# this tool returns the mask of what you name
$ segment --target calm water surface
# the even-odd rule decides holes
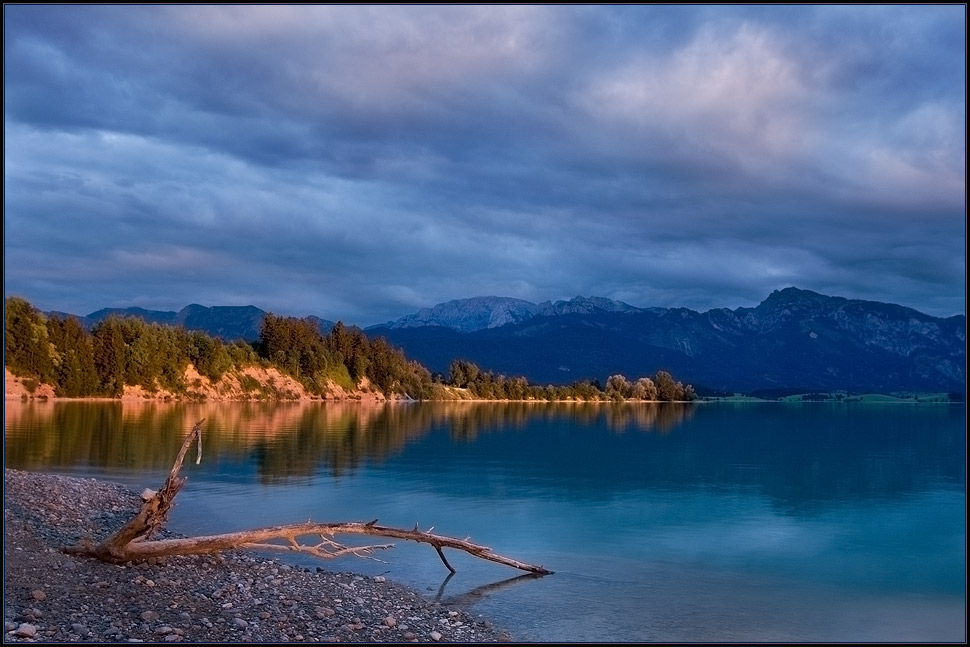
[[[206,418],[203,462],[183,470],[190,479],[173,513],[169,528],[184,533],[210,533],[307,520],[336,521],[380,519],[381,524],[427,528],[486,544],[500,553],[556,571],[540,579],[456,552],[447,555],[459,572],[451,578],[430,546],[401,543],[375,560],[299,561],[302,565],[386,575],[443,601],[462,604],[510,629],[516,639],[531,641],[789,641],[964,642],[966,638],[966,422],[964,406],[911,404],[821,404],[570,405],[457,403],[372,405],[307,404],[5,403],[5,466],[100,477],[139,488],[160,486],[183,436],[197,419]]]

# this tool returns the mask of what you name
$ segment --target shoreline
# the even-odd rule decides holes
[[[257,369],[250,367],[241,371],[240,375],[257,376],[265,388],[262,392],[246,391],[240,387],[238,377],[232,377],[229,384],[213,384],[201,375],[190,365],[186,371],[186,380],[197,385],[195,391],[177,394],[161,390],[150,392],[139,386],[125,386],[122,396],[112,397],[99,396],[61,397],[56,395],[53,386],[44,383],[24,384],[33,380],[15,375],[5,366],[5,401],[40,402],[55,401],[154,402],[329,402],[377,404],[419,402],[408,397],[387,396],[374,389],[366,379],[356,391],[349,391],[331,383],[327,397],[311,395],[293,378],[282,374],[276,369]],[[427,400],[437,402],[510,402],[541,403],[557,402],[570,403],[612,403],[610,399],[584,399],[570,398],[559,400],[531,399],[487,399],[471,397],[466,388],[444,387],[455,397]],[[630,403],[660,403],[660,401],[628,399]]]
[[[130,519],[140,507],[141,498],[126,487],[101,480],[4,469],[4,641],[55,642],[283,642],[509,642],[509,633],[460,608],[424,598],[417,592],[384,578],[292,566],[273,558],[242,551],[151,560],[147,563],[117,565],[65,554],[61,549],[88,537],[98,542]],[[163,530],[161,536],[176,536]]]

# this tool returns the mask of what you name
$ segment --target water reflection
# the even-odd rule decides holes
[[[204,417],[205,469],[271,484],[351,473],[364,464],[381,465],[419,481],[427,480],[430,465],[437,481],[452,472],[466,490],[491,487],[482,474],[498,474],[509,487],[549,487],[583,497],[604,498],[633,489],[676,490],[710,488],[726,491],[757,490],[768,495],[779,509],[797,513],[851,497],[894,497],[932,487],[939,479],[959,487],[965,482],[965,424],[962,407],[812,405],[743,407],[716,405],[549,403],[191,403],[70,401],[66,402],[8,402],[5,411],[5,458],[7,467],[36,470],[67,470],[84,466],[145,472],[167,470],[188,428]]]
[[[539,579],[546,576],[539,574],[527,573],[521,575],[481,585],[461,594],[447,599],[447,603],[464,607],[468,607],[474,604],[484,597],[510,587]],[[436,601],[444,599],[446,586],[456,573],[449,572],[440,585],[435,596]]]
[[[499,430],[524,429],[529,423],[574,420],[590,426],[600,421],[618,434],[630,430],[666,432],[689,417],[691,410],[687,405],[663,404],[616,406],[582,403],[460,403],[412,404],[314,403],[283,402],[199,403],[61,401],[57,402],[8,402],[5,408],[5,456],[7,466],[23,469],[65,468],[77,465],[155,470],[168,467],[186,432],[203,417],[206,454],[230,459],[248,457],[256,462],[264,482],[314,475],[322,466],[337,476],[367,460],[382,462],[434,428],[447,428],[453,441],[474,442],[479,436]]]

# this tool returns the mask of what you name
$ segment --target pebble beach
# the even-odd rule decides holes
[[[99,541],[128,521],[142,505],[139,495],[122,486],[97,480],[5,469],[4,486],[4,642],[501,642],[513,640],[509,633],[469,611],[424,598],[419,593],[384,578],[293,566],[255,554],[233,551],[221,554],[165,558],[144,563],[117,565],[65,554],[61,549],[87,538]]]

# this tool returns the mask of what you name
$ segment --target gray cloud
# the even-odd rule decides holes
[[[180,307],[188,303],[253,305],[287,314],[309,314],[369,325],[448,299],[493,294],[540,300],[598,294],[642,306],[732,307],[754,305],[773,289],[794,285],[841,296],[897,302],[941,316],[965,311],[966,40],[964,6],[855,7],[523,6],[368,7],[334,6],[21,6],[5,7],[5,292],[25,296],[40,307],[85,313],[104,306]]]

